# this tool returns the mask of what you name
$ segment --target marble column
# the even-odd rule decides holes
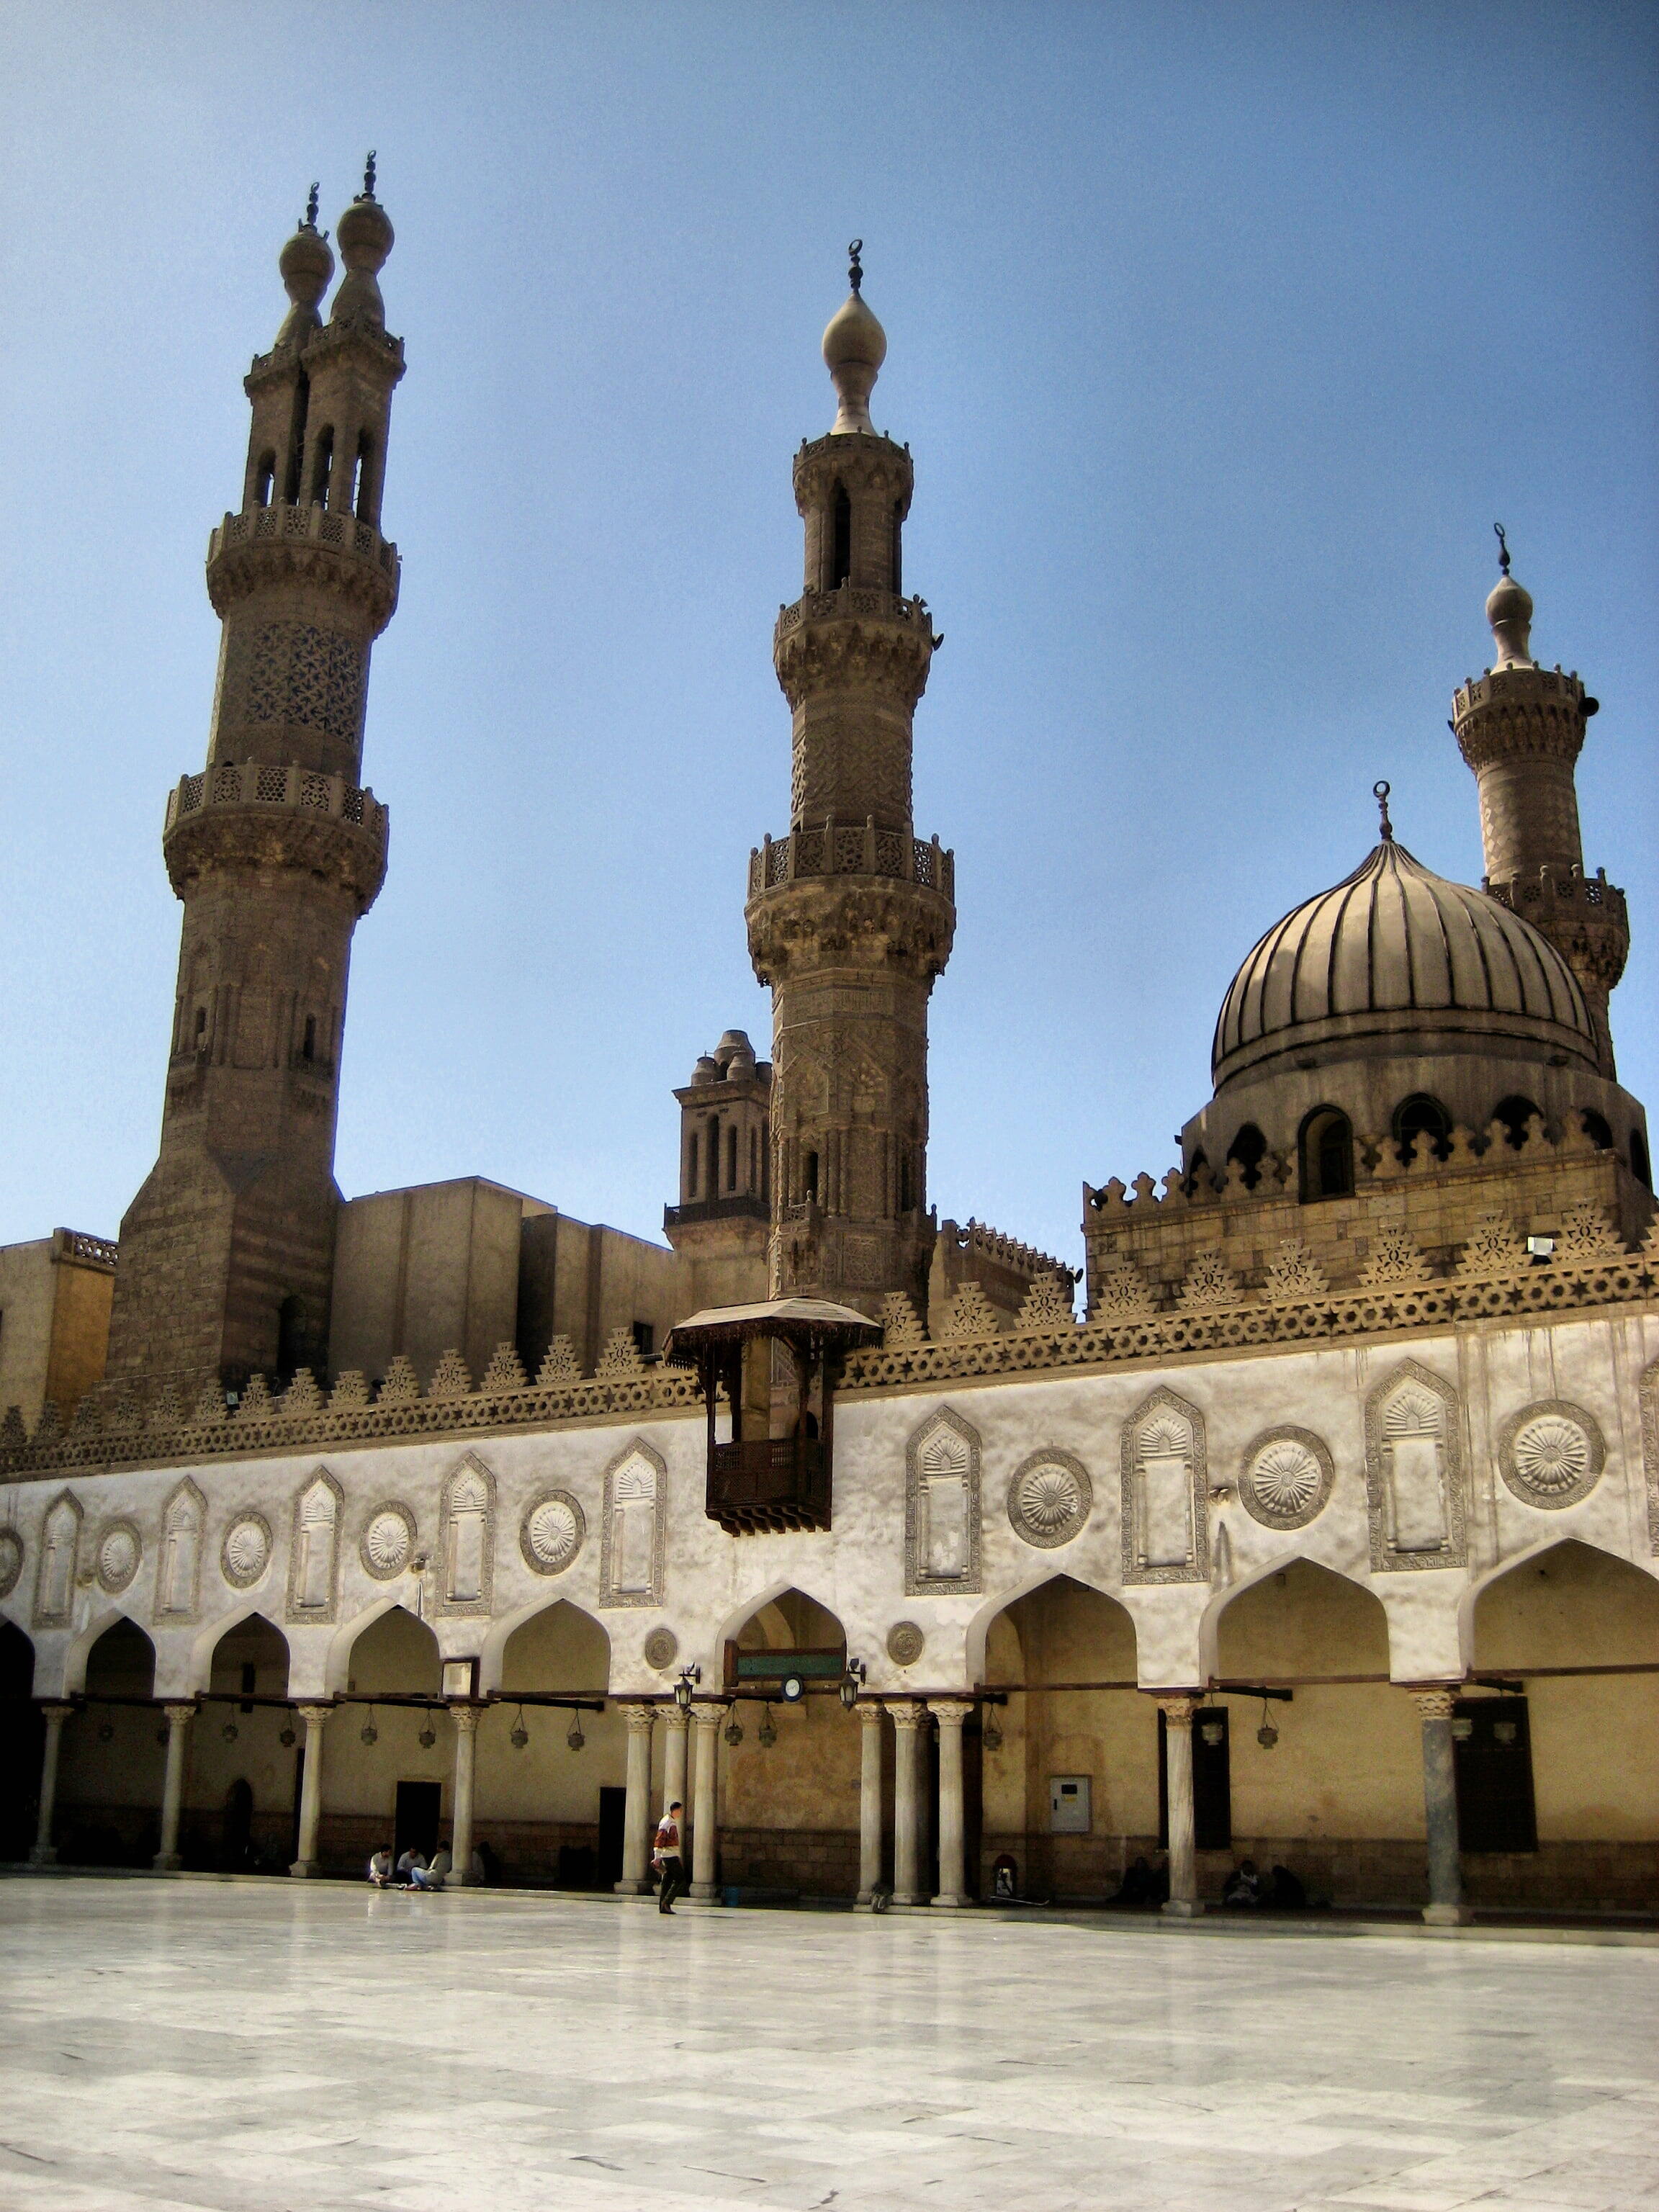
[[[690,1713],[675,1704],[667,1706],[664,1717],[666,1728],[662,1810],[665,1815],[670,1804],[678,1800],[684,1808],[686,1801]]]
[[[857,1707],[861,1731],[860,1826],[860,1869],[857,1905],[868,1905],[881,1881],[883,1833],[882,1760],[882,1706],[878,1701],[861,1698]]]
[[[471,1866],[473,1846],[477,1732],[482,1708],[474,1703],[457,1701],[450,1703],[448,1709],[455,1730],[455,1759],[453,1792],[452,1842],[451,1849],[453,1865],[449,1881],[460,1886],[469,1886],[473,1881]]]
[[[164,1707],[168,1729],[161,1826],[160,1848],[151,1862],[155,1870],[176,1870],[182,1863],[179,1848],[179,1835],[185,1782],[189,1728],[196,1711],[195,1704],[168,1704]]]
[[[718,1898],[717,1866],[718,1861],[717,1764],[720,1732],[726,1716],[725,1707],[704,1705],[694,1708],[692,1722],[695,1731],[691,1886],[690,1895],[694,1900],[712,1901]]]
[[[1463,1897],[1452,1734],[1455,1690],[1449,1688],[1413,1692],[1420,1718],[1430,1901],[1421,1914],[1425,1923],[1436,1925],[1467,1924],[1474,1917]]]
[[[632,1703],[625,1706],[628,1732],[623,1878],[614,1886],[619,1894],[644,1894],[651,1888],[648,1869],[651,1825],[650,1792],[652,1735],[655,1717],[653,1706]]]
[[[1170,1894],[1162,1908],[1164,1913],[1177,1917],[1199,1917],[1204,1910],[1197,1897],[1192,1746],[1192,1722],[1200,1700],[1194,1694],[1160,1697],[1158,1702],[1165,1719],[1165,1765],[1168,1822],[1168,1860]]]
[[[927,1709],[922,1703],[904,1700],[890,1702],[888,1708],[896,1730],[895,1791],[894,1903],[913,1905],[925,1901],[921,1893],[920,1853],[921,1792],[918,1786],[918,1766],[921,1747],[920,1726]]]
[[[37,1836],[29,1855],[30,1864],[48,1865],[57,1863],[57,1852],[52,1840],[57,1791],[63,1724],[74,1710],[72,1704],[53,1702],[42,1704],[46,1730],[40,1778]]]
[[[929,1709],[938,1720],[939,1733],[939,1891],[931,1902],[937,1907],[957,1908],[967,1903],[963,1753],[963,1726],[974,1710],[971,1701],[948,1698],[929,1700]]]
[[[333,1708],[324,1704],[301,1704],[297,1708],[306,1727],[301,1784],[298,1854],[289,1872],[295,1877],[313,1876],[320,1871],[317,1859],[317,1841],[322,1803],[322,1774],[325,1731]]]

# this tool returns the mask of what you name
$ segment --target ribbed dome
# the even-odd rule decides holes
[[[1490,896],[1436,876],[1387,836],[1347,879],[1291,911],[1260,939],[1236,975],[1221,1009],[1212,1051],[1215,1086],[1281,1054],[1364,1038],[1398,1037],[1402,1050],[1433,1052],[1445,1037],[1516,1039],[1595,1062],[1595,1038],[1582,991],[1561,956],[1532,927]]]

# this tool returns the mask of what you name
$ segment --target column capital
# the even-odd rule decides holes
[[[676,1702],[667,1706],[664,1713],[664,1717],[668,1729],[675,1730],[684,1730],[689,1727],[691,1717],[690,1711],[682,1707]]]
[[[1423,1720],[1451,1718],[1459,1690],[1457,1686],[1443,1686],[1432,1687],[1413,1686],[1410,1692]]]
[[[470,1701],[455,1700],[447,1702],[449,1715],[458,1730],[470,1734],[477,1729],[483,1708],[479,1705]]]
[[[167,1702],[163,1708],[169,1727],[177,1728],[184,1726],[195,1717],[198,1708],[195,1702]]]
[[[76,1710],[74,1704],[68,1700],[41,1700],[40,1708],[48,1726],[59,1727]]]
[[[634,1735],[649,1735],[654,1726],[656,1710],[653,1705],[632,1703],[625,1705],[628,1730]]]
[[[693,1706],[689,1718],[699,1727],[717,1731],[725,1722],[729,1708],[722,1704],[699,1704]]]
[[[321,1730],[326,1724],[335,1709],[333,1703],[300,1703],[296,1708],[309,1729]]]
[[[878,1698],[860,1698],[854,1709],[862,1724],[867,1727],[877,1727],[884,1717],[884,1702]]]
[[[917,1728],[927,1709],[923,1701],[909,1699],[885,1700],[886,1708],[897,1729],[913,1730]]]
[[[927,1702],[927,1709],[937,1717],[942,1727],[960,1729],[975,1709],[972,1699],[951,1698],[930,1698]]]
[[[1166,1727],[1189,1729],[1202,1698],[1200,1692],[1154,1692],[1157,1704],[1165,1717]]]

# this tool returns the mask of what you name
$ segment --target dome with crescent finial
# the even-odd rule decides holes
[[[1212,1068],[1217,1089],[1273,1061],[1317,1052],[1322,1060],[1363,1047],[1432,1051],[1437,1043],[1466,1050],[1516,1043],[1595,1065],[1595,1040],[1582,990],[1561,954],[1528,924],[1486,893],[1444,879],[1426,868],[1386,830],[1382,839],[1352,874],[1284,915],[1252,948],[1227,991],[1215,1030]]]
[[[839,408],[831,434],[872,431],[867,401],[888,350],[884,327],[862,298],[861,240],[854,240],[849,247],[849,296],[825,328],[821,349],[838,396]]]

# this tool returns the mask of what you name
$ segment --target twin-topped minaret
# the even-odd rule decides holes
[[[1455,692],[1451,727],[1478,783],[1486,890],[1542,933],[1565,957],[1584,994],[1595,1028],[1602,1076],[1615,1077],[1607,1002],[1628,958],[1629,931],[1625,894],[1607,882],[1605,872],[1585,877],[1574,771],[1589,720],[1599,709],[1577,674],[1542,666],[1529,656],[1534,600],[1511,573],[1509,550],[1499,528],[1501,577],[1486,603],[1496,649],[1493,666]]]
[[[887,349],[882,327],[862,298],[858,243],[854,244],[849,296],[824,333],[823,349],[840,403],[833,428],[795,456],[795,500],[806,526],[804,594],[779,613],[774,663],[793,714],[791,831],[752,854],[746,916],[754,970],[774,991],[771,1279],[772,1294],[825,1297],[876,1313],[886,1291],[905,1290],[921,1310],[934,1237],[927,1200],[927,1004],[950,955],[954,927],[952,855],[915,836],[912,817],[912,721],[937,644],[925,601],[902,593],[902,538],[914,483],[909,451],[872,429],[867,403]]]
[[[338,1072],[352,931],[379,891],[386,863],[387,811],[359,781],[371,646],[396,607],[399,562],[379,526],[391,398],[404,368],[402,343],[387,334],[378,276],[393,245],[392,226],[375,197],[372,155],[363,187],[336,226],[344,274],[325,325],[318,313],[335,260],[316,223],[317,194],[278,263],[291,305],[270,352],[256,359],[246,382],[253,416],[240,507],[211,535],[206,585],[223,629],[207,765],[170,795],[162,847],[185,914],[160,1158],[121,1224],[108,1368],[111,1380],[189,1390],[325,1367],[337,1188],[332,1179]]]

